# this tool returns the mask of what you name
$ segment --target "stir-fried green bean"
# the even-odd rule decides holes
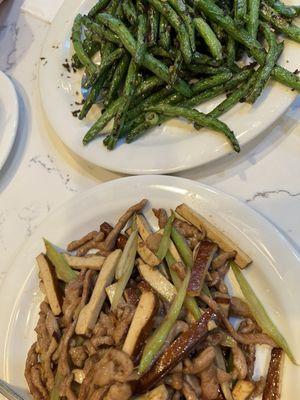
[[[90,58],[85,52],[83,45],[83,43],[81,37],[81,29],[83,24],[83,20],[81,15],[80,14],[76,16],[72,29],[72,41],[74,49],[75,52],[81,64],[85,67],[88,74],[90,75],[94,74],[97,68],[96,66]]]
[[[112,129],[103,141],[110,150],[114,148],[120,137],[129,143],[143,135],[149,128],[159,125],[177,114],[193,122],[196,130],[204,126],[222,133],[230,140],[234,149],[239,152],[239,145],[231,129],[216,119],[239,102],[254,103],[261,94],[268,81],[272,78],[293,89],[300,91],[300,79],[297,73],[293,73],[278,65],[277,61],[285,45],[276,39],[282,34],[300,43],[300,28],[291,21],[300,13],[300,6],[289,6],[278,0],[123,0],[99,0],[86,16],[77,15],[72,30],[72,37],[75,53],[72,58],[74,68],[84,67],[86,76],[82,80],[82,87],[89,90],[78,119],[84,118],[95,103],[99,102],[105,109],[83,138],[84,145],[102,134],[106,125],[112,120]],[[191,109],[225,92],[228,97],[207,115]],[[130,59],[135,65],[135,79],[128,85]],[[244,68],[246,56],[252,58],[257,63],[255,67]],[[94,56],[100,49],[101,63]],[[258,34],[258,28],[261,23],[263,34]],[[107,54],[103,51],[108,45],[111,49]]]
[[[195,52],[196,48],[195,39],[195,33],[192,19],[188,11],[188,9],[184,1],[185,0],[168,0],[169,4],[173,7],[178,14],[180,16],[184,23],[189,36],[190,45],[191,45],[192,52]]]
[[[284,17],[293,18],[297,16],[297,12],[295,8],[292,6],[288,6],[283,3],[279,0],[266,0],[267,3],[275,10]]]
[[[166,18],[161,15],[160,17],[159,30],[159,42],[162,47],[166,50],[168,51],[170,49],[171,41],[171,27],[166,19]]]
[[[185,62],[188,64],[191,62],[192,56],[192,51],[190,43],[189,36],[184,24],[182,24],[180,19],[178,15],[168,3],[161,2],[160,0],[147,0],[160,14],[164,16],[177,33],[181,51]]]
[[[282,33],[283,33],[295,41],[300,42],[300,28],[294,24],[290,23],[276,11],[267,5],[263,4],[260,11],[261,18],[265,21],[269,22],[276,29]]]
[[[112,78],[106,98],[105,105],[110,105],[112,101],[116,98],[121,85],[127,73],[130,61],[130,57],[127,52],[120,60],[114,72],[113,78]]]
[[[124,91],[121,99],[121,103],[119,108],[115,116],[113,129],[111,134],[106,137],[104,141],[105,144],[108,149],[111,150],[115,147],[119,139],[122,128],[125,121],[125,117],[128,110],[135,90],[137,77],[138,67],[134,59],[132,59],[129,66],[127,75],[125,83]]]
[[[217,60],[221,60],[222,58],[222,45],[209,25],[203,18],[199,17],[198,17],[194,19],[194,23],[197,30],[201,36],[208,47],[213,57]]]
[[[132,2],[132,0],[123,0],[122,3],[122,7],[124,14],[131,25],[135,25],[137,21],[137,13],[135,7]]]
[[[265,64],[259,68],[257,75],[257,79],[251,91],[251,94],[247,98],[247,102],[254,103],[260,95],[262,91],[270,77],[273,69],[283,49],[283,43],[278,44],[275,35],[268,26],[267,24],[262,23],[261,25],[265,36],[269,45],[269,51],[268,51]]]
[[[141,65],[146,51],[146,40],[147,24],[147,20],[145,14],[140,14],[138,17],[137,39],[137,45],[135,57],[135,60],[138,65]]]
[[[256,38],[259,24],[259,16],[260,4],[260,0],[248,0],[248,8],[247,25],[247,29],[250,35],[254,38]]]
[[[99,14],[99,18],[101,18],[101,21],[118,35],[124,46],[131,54],[134,58],[136,51],[136,42],[131,34],[124,24],[120,21],[108,14],[102,13],[104,14]],[[168,69],[164,64],[150,54],[146,52],[143,61],[143,65],[150,70],[156,75],[160,78],[167,82],[169,78]],[[178,81],[174,84],[174,88],[185,96],[190,97],[191,95],[191,91],[189,87],[184,80],[178,79]]]
[[[159,14],[155,8],[151,6],[150,6],[148,10],[148,46],[152,46],[156,43],[158,34],[159,22]]]
[[[190,121],[213,130],[224,134],[229,140],[233,148],[236,152],[240,152],[240,147],[238,141],[233,133],[226,124],[209,115],[204,114],[196,110],[186,108],[167,105],[162,105],[155,107],[151,106],[149,110],[170,116],[177,117],[181,117],[185,118]]]

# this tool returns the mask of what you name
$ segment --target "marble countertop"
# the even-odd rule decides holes
[[[0,68],[12,78],[18,93],[20,104],[20,122],[16,141],[12,153],[0,175],[0,286],[3,281],[21,245],[32,233],[38,224],[56,207],[78,193],[102,182],[120,177],[120,175],[87,164],[70,152],[58,139],[45,120],[39,100],[37,73],[41,47],[48,28],[48,24],[20,11],[22,0],[3,2],[0,8]],[[241,154],[229,157],[215,164],[181,173],[177,175],[214,186],[239,198],[261,213],[282,231],[282,232],[300,252],[300,96],[286,113],[275,125],[243,150]]]

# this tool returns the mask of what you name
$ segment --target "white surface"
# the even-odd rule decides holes
[[[258,214],[241,202],[212,188],[187,180],[174,177],[160,176],[142,176],[123,179],[95,187],[86,192],[76,196],[49,216],[22,248],[0,293],[0,311],[2,328],[0,332],[1,375],[10,383],[19,388],[18,392],[26,398],[26,385],[23,373],[26,354],[36,337],[34,331],[38,316],[39,304],[42,297],[39,292],[37,270],[34,259],[43,249],[42,236],[63,247],[70,241],[96,228],[102,221],[115,222],[118,216],[127,208],[146,196],[150,202],[144,213],[152,224],[157,225],[150,207],[175,208],[180,202],[185,202],[212,222],[227,234],[253,258],[253,264],[244,272],[272,318],[280,328],[295,352],[296,357],[300,357],[298,342],[300,334],[300,295],[297,276],[300,264],[300,259],[294,250],[276,229]],[[283,380],[282,400],[289,400],[300,396],[299,370],[286,359]],[[256,374],[265,373],[265,364],[259,356],[259,361],[256,365]]]
[[[7,76],[0,70],[0,170],[1,170],[8,157],[10,153],[16,136],[18,124],[19,116],[19,111],[17,95],[13,84]]]
[[[36,17],[41,19],[46,22],[51,22],[54,18],[62,4],[64,0],[25,0],[22,6],[22,10],[31,14]]]
[[[4,1],[0,9],[0,68],[12,77],[19,95],[20,111],[20,121],[14,149],[0,174],[0,292],[3,280],[10,269],[24,240],[32,235],[37,225],[56,207],[74,195],[98,184],[121,176],[90,165],[77,157],[62,144],[46,121],[41,110],[37,83],[38,63],[43,42],[49,25],[19,10],[24,0]],[[234,195],[262,213],[280,229],[294,246],[300,251],[300,98],[299,98],[277,122],[252,144],[245,147],[240,155],[234,155],[214,164],[180,173],[180,175],[211,185]],[[117,193],[116,198],[123,194]]]
[[[86,146],[82,146],[82,138],[92,124],[100,115],[98,106],[94,106],[87,119],[80,121],[72,115],[71,111],[81,108],[73,102],[81,102],[80,86],[81,80],[81,72],[69,73],[62,66],[66,59],[71,59],[72,47],[70,40],[72,23],[78,12],[87,13],[93,4],[95,0],[66,0],[53,22],[49,30],[42,54],[48,62],[41,62],[40,71],[40,88],[42,101],[45,112],[51,124],[61,140],[83,159],[110,170],[131,174],[156,173],[170,173],[198,166],[216,160],[225,155],[233,152],[228,140],[221,134],[204,129],[198,132],[187,122],[174,119],[150,131],[138,140],[130,144],[121,144],[113,151],[109,151],[102,143],[102,139],[97,139]],[[276,82],[272,82],[254,106],[245,103],[239,104],[221,118],[236,134],[241,146],[255,138],[275,121],[288,108],[297,95],[289,89]],[[286,41],[285,49],[280,62],[293,71],[299,66],[300,58],[299,44]],[[220,97],[202,105],[199,109],[205,113],[210,111],[221,101]]]

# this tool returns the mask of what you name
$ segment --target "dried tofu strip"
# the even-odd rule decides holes
[[[144,262],[152,267],[158,266],[161,262],[161,260],[149,249],[144,241],[139,237],[138,238],[138,244],[137,251],[139,255],[143,260]]]
[[[105,258],[106,257],[93,255],[89,256],[73,256],[66,253],[62,254],[69,265],[70,266],[75,269],[81,269],[85,268],[97,270],[100,270],[105,260]]]
[[[143,291],[130,326],[129,330],[124,343],[122,350],[130,356],[134,353],[135,348],[140,338],[141,333],[153,316],[156,306],[156,298],[154,294],[150,291]]]
[[[139,264],[138,268],[141,275],[150,286],[160,295],[169,302],[173,300],[177,293],[175,286],[169,281],[156,269],[151,268],[148,264]]]
[[[40,277],[43,283],[43,287],[51,309],[54,315],[56,316],[60,314],[62,310],[61,307],[61,298],[58,287],[58,281],[56,276],[54,267],[49,263],[44,254],[40,254],[36,259],[39,269],[40,273]]]
[[[236,251],[236,255],[235,260],[240,268],[246,268],[253,260],[243,251],[229,238],[222,232],[217,229],[213,224],[203,217],[198,214],[185,204],[182,204],[176,208],[176,212],[201,231],[205,230],[208,238],[217,243],[222,250],[227,252],[232,251]]]
[[[145,217],[141,214],[137,214],[136,219],[137,226],[139,234],[144,241],[146,241],[149,235],[150,235],[153,233],[149,223]]]
[[[99,274],[91,297],[89,303],[84,306],[79,315],[75,330],[77,334],[86,334],[89,330],[93,329],[100,313],[103,304],[105,300],[106,294],[105,288],[110,285],[113,280],[116,268],[122,252],[121,250],[116,250],[107,257]]]

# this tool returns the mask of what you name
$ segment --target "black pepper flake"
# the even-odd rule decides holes
[[[295,88],[292,88],[291,91],[294,92],[295,90]]]
[[[70,73],[71,73],[71,69],[69,64],[70,63],[66,62],[62,64],[63,67]]]
[[[298,68],[293,72],[293,74],[298,75],[300,71]]]
[[[42,61],[46,59],[45,57],[40,57],[41,62]]]
[[[47,59],[43,64],[44,67],[48,62]]]
[[[82,99],[80,102],[76,101],[75,100],[75,104],[79,106],[84,104],[85,103],[85,99]]]
[[[79,113],[80,113],[80,109],[76,110],[75,110],[71,112],[74,117],[78,117]]]
[[[52,45],[53,50],[54,49],[58,49],[60,47],[57,45]]]
[[[77,91],[75,93],[77,97],[79,94],[79,92]]]

